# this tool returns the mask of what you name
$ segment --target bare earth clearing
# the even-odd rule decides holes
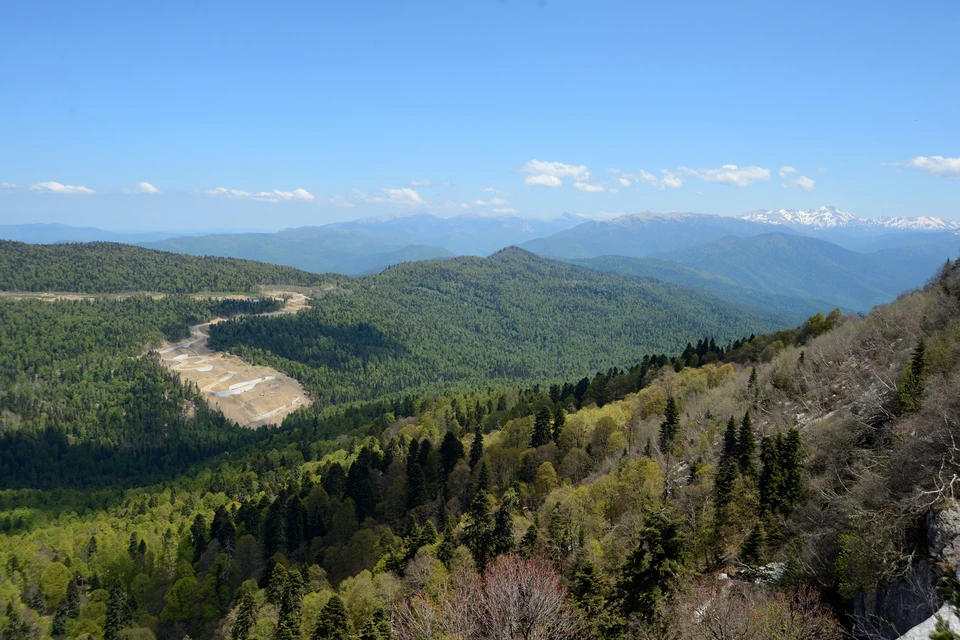
[[[238,357],[213,351],[207,347],[209,325],[223,320],[218,318],[212,322],[193,326],[190,339],[176,344],[165,342],[158,351],[163,365],[176,372],[184,379],[195,383],[211,405],[215,406],[229,419],[245,427],[255,428],[267,424],[280,424],[284,417],[299,407],[311,405],[311,401],[298,381],[272,368],[253,365]],[[88,294],[65,293],[0,292],[0,297],[16,299],[37,299],[49,302],[61,300],[92,300],[102,297],[121,299],[135,294],[92,295]],[[270,315],[294,313],[309,306],[307,297],[303,292],[275,289],[264,289],[266,295],[287,298],[284,308]],[[248,298],[250,294],[195,294],[196,298]],[[162,298],[164,294],[150,294],[156,298]]]
[[[162,363],[185,379],[196,383],[210,405],[218,407],[226,417],[242,426],[253,428],[268,424],[280,424],[285,416],[301,406],[308,406],[311,402],[299,382],[272,368],[250,364],[238,357],[210,350],[207,345],[209,325],[222,320],[218,318],[212,322],[191,327],[191,339],[177,344],[165,343],[159,351]],[[290,296],[283,310],[275,313],[293,313],[308,306],[306,296],[298,292],[270,292],[275,295],[285,294]]]

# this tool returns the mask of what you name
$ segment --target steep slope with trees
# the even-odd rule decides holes
[[[36,245],[0,240],[0,291],[106,293],[150,292],[154,293],[257,292],[261,285],[287,285],[314,286],[337,280],[336,276],[321,276],[287,267],[236,259],[189,256],[150,250],[123,244],[99,242],[80,244]]]
[[[721,342],[793,324],[788,316],[729,303],[710,294],[652,280],[606,274],[537,257],[519,249],[507,249],[486,259],[464,258],[440,262],[409,263],[392,267],[377,275],[353,281],[296,316],[243,319],[211,327],[210,346],[266,363],[300,379],[320,404],[360,400],[411,389],[508,380],[550,380],[638,360],[646,352],[680,352],[691,335],[711,335]]]

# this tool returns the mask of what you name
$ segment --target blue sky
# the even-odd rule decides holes
[[[960,2],[660,3],[592,0],[469,0],[378,2],[354,0],[340,3],[176,2],[7,3],[0,26],[0,223],[53,222],[117,229],[282,228],[418,209],[441,215],[507,213],[548,218],[566,211],[599,217],[646,210],[735,214],[762,208],[810,208],[830,203],[861,216],[927,215],[960,220],[960,74],[955,43],[960,27]]]

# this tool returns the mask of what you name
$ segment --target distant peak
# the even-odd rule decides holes
[[[915,217],[899,217],[887,219],[878,218],[870,219],[857,216],[833,206],[822,206],[816,209],[804,210],[789,209],[759,210],[736,216],[741,219],[759,223],[797,228],[802,227],[818,230],[841,228],[888,228],[893,229],[931,231],[960,229],[960,223],[945,221],[939,218],[925,216]]]

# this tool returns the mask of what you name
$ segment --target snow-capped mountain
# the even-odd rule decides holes
[[[736,217],[741,219],[759,223],[797,228],[806,228],[814,230],[825,230],[841,228],[866,228],[879,229],[886,228],[900,230],[925,231],[947,231],[960,229],[960,223],[927,216],[913,217],[898,217],[887,219],[876,218],[874,219],[862,218],[832,206],[824,206],[811,210],[790,210],[786,209],[753,211]]]

